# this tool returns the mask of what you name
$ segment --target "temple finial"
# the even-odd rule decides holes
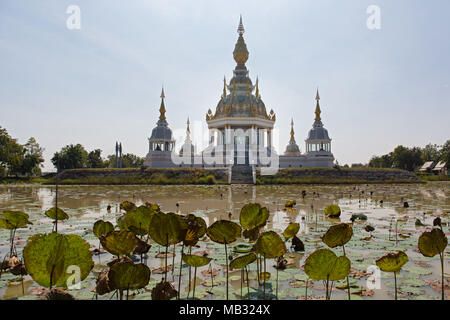
[[[161,97],[161,103],[159,111],[160,111],[160,115],[159,119],[162,120],[166,120],[165,113],[166,111],[164,101],[165,96],[164,92],[164,88],[162,86]]]
[[[260,99],[259,90],[259,79],[257,76],[256,83],[255,95],[257,99]]]
[[[294,123],[292,117],[291,120],[291,130],[290,134],[291,136],[291,140],[295,140],[294,135]]]
[[[225,75],[223,80],[224,82],[223,90],[223,94],[222,97],[225,98],[227,94],[226,87],[226,78]]]
[[[239,35],[241,36],[243,35],[245,31],[242,21],[242,15],[240,15],[240,19],[239,23],[238,30],[237,30]]]
[[[318,89],[317,88],[316,97],[316,102],[317,100],[316,104],[315,115],[316,115],[315,120],[317,121],[321,121],[321,115],[320,117],[321,111],[319,102],[320,98]]]
[[[187,123],[187,128],[186,133],[188,141],[190,139],[190,135],[191,131],[190,130],[190,121],[188,116]]]

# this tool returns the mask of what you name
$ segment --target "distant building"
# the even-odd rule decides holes
[[[423,165],[419,170],[419,172],[426,172],[430,173],[431,171],[434,167],[434,162],[432,161],[428,161],[423,164]]]
[[[190,125],[188,119],[186,139],[175,163],[171,157],[175,147],[175,142],[165,117],[164,90],[161,95],[160,118],[149,139],[149,149],[144,166],[151,167],[250,167],[249,171],[244,168],[242,172],[247,171],[254,174],[255,167],[267,167],[275,165],[280,168],[319,167],[333,167],[334,157],[331,151],[331,139],[322,122],[319,93],[317,89],[316,98],[315,119],[312,127],[305,141],[305,153],[302,153],[295,140],[293,119],[291,122],[291,132],[290,139],[283,155],[277,155],[273,145],[273,130],[276,119],[275,113],[272,108],[268,113],[259,91],[259,82],[257,78],[254,86],[246,66],[249,55],[243,35],[244,29],[241,17],[238,28],[238,38],[233,54],[236,64],[233,75],[228,84],[224,78],[223,92],[214,112],[209,108],[206,115],[206,121],[209,131],[209,146],[202,151],[198,153],[190,138]]]
[[[432,170],[435,174],[447,175],[448,173],[446,166],[446,162],[442,161],[441,161],[437,163]]]

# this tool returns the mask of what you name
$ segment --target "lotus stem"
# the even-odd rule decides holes
[[[276,268],[276,300],[278,300],[278,268]]]
[[[173,247],[173,252],[172,267],[172,273],[173,279],[174,281],[174,277],[175,263],[175,258],[176,244],[174,244]]]
[[[247,284],[248,300],[250,300],[250,296],[249,285],[249,278],[247,266],[245,268],[246,278]]]
[[[264,281],[263,294],[263,298],[265,301],[266,297],[265,293],[266,285],[266,259],[264,254],[263,258],[264,256]]]
[[[395,300],[397,300],[397,283],[396,272],[394,272],[394,279],[395,295]]]
[[[244,269],[241,269],[241,275],[240,290],[241,300],[243,300],[243,287]]]
[[[178,301],[180,298],[181,283],[182,271],[182,260],[184,252],[184,243],[182,243],[182,247],[180,263],[179,277],[178,290]]]
[[[347,282],[348,300],[351,300],[350,286],[349,283],[349,278],[347,275],[346,280]],[[345,245],[341,246],[343,247],[343,252],[344,256],[346,256],[345,247]]]
[[[166,233],[166,244],[165,248],[166,246],[165,255],[165,267],[164,282],[168,281],[167,280],[167,272],[168,274],[167,266],[167,262],[168,248],[169,244],[168,243],[168,233]]]
[[[305,295],[305,302],[307,299],[307,295],[308,283],[308,279],[306,279]]]
[[[228,267],[228,259],[227,248],[227,244],[226,242],[224,243],[225,249],[226,265],[226,300],[230,299],[229,298],[229,295],[228,291],[229,285],[228,280],[229,282]]]
[[[441,262],[441,284],[442,298],[443,302],[445,299],[444,282],[444,252],[440,253],[439,254]]]
[[[194,270],[194,278],[193,293],[193,300],[195,300],[195,295],[196,279],[197,267],[195,267]]]

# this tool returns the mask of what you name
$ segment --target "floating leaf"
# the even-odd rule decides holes
[[[295,237],[298,232],[300,228],[300,225],[297,223],[290,223],[283,233],[283,237],[284,236],[286,240],[290,240],[288,239]]]
[[[163,246],[166,246],[179,243],[185,239],[186,233],[188,227],[182,216],[178,215],[174,213],[166,213],[158,212],[153,215],[152,220],[149,231],[149,234],[154,241]]]
[[[242,256],[238,257],[231,261],[230,266],[231,269],[241,269],[252,263],[256,260],[256,255],[253,253],[249,253],[249,254]]]
[[[287,208],[291,208],[295,206],[296,205],[296,201],[295,200],[293,201],[286,201],[285,206]]]
[[[23,255],[27,271],[38,284],[46,287],[50,287],[50,280],[52,285],[63,287],[67,285],[67,280],[78,267],[80,271],[79,275],[81,280],[85,279],[89,274],[94,265],[92,258],[92,254],[89,250],[89,244],[77,235],[63,235],[55,233],[49,234],[38,234],[29,238],[27,244],[23,250]]]
[[[249,203],[244,206],[241,210],[240,215],[240,223],[244,229],[250,230],[255,228],[259,228],[265,225],[269,216],[269,212],[267,208],[263,207],[257,203]]]
[[[435,228],[430,232],[425,232],[419,237],[418,244],[419,249],[422,254],[427,257],[432,257],[443,252],[447,246],[448,242],[447,238],[441,229]]]
[[[304,243],[296,236],[294,236],[292,240],[292,246],[296,252],[301,251],[305,251]]]
[[[99,220],[95,222],[93,228],[93,232],[96,237],[99,238],[107,236],[110,232],[114,231],[114,227],[112,223],[101,220]]]
[[[332,248],[345,245],[351,238],[353,234],[353,230],[351,226],[345,223],[340,224],[331,226],[322,238],[322,241],[330,247]]]
[[[349,275],[350,269],[351,264],[349,259],[344,256],[337,257],[335,253],[329,249],[319,249],[315,251],[306,259],[304,267],[305,273],[313,280],[325,280],[334,281],[338,280],[343,279]]]
[[[212,224],[207,230],[207,234],[210,239],[215,242],[223,244],[228,244],[233,242],[241,236],[241,228],[238,224],[231,221],[225,220],[219,220]]]
[[[201,267],[206,265],[213,259],[211,258],[205,257],[191,254],[189,255],[185,255],[187,254],[183,255],[182,260],[187,264],[192,267]]]
[[[382,271],[387,272],[399,272],[403,265],[407,263],[408,261],[408,257],[404,252],[400,251],[399,251],[395,253],[389,253],[386,255],[376,260],[376,264]]]
[[[326,207],[324,211],[327,216],[331,218],[339,217],[341,213],[341,210],[339,206],[334,204]]]
[[[135,290],[143,288],[149,283],[150,277],[150,269],[146,265],[142,264],[135,264],[131,262],[121,262],[113,265],[108,273],[108,277],[111,282],[112,287],[116,289],[123,290]]]
[[[45,212],[45,215],[54,220],[65,220],[69,219],[69,217],[66,212],[64,212],[61,208],[57,208],[57,209],[54,207]]]
[[[101,238],[101,243],[104,249],[110,253],[117,256],[131,254],[139,241],[133,232],[125,230],[120,231],[113,231],[109,233],[106,237]]]
[[[0,217],[0,228],[9,229],[9,230],[21,228],[25,227],[29,224],[33,224],[27,219],[29,219],[29,215],[23,212],[17,211],[4,211],[2,215]]]
[[[269,231],[260,235],[258,239],[253,248],[255,252],[262,255],[266,258],[270,259],[279,257],[285,254],[287,250],[284,242],[278,234],[273,231]]]
[[[262,280],[266,280],[266,281],[270,279],[271,273],[269,272],[261,272],[260,275],[260,279]]]
[[[252,251],[253,247],[252,245],[245,243],[238,243],[233,247],[233,251],[239,253],[247,253]]]

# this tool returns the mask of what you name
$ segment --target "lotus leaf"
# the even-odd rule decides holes
[[[147,206],[141,206],[137,208],[126,213],[121,220],[125,228],[133,232],[137,235],[147,235],[149,230],[152,218],[155,212],[150,210]]]
[[[331,226],[322,238],[322,241],[327,245],[332,248],[345,245],[351,238],[353,234],[353,230],[351,226],[345,223],[340,224]]]
[[[129,254],[133,251],[136,246],[138,242],[138,239],[133,232],[125,230],[119,231],[113,231],[109,233],[106,237],[101,238],[101,243],[104,249],[112,254],[117,256]]]
[[[120,204],[120,208],[121,210],[125,210],[126,212],[136,209],[136,205],[133,203],[129,201],[125,201]]]
[[[192,267],[201,267],[206,265],[213,259],[211,258],[195,255],[191,254],[189,255],[183,255],[182,260],[187,264]]]
[[[240,244],[236,244],[233,248],[233,251],[239,253],[247,253],[252,251],[253,247],[252,245],[245,243],[238,243]]]
[[[45,215],[54,220],[65,220],[69,219],[69,217],[66,212],[65,213],[62,209],[53,207],[45,212]]]
[[[238,257],[231,261],[230,266],[231,269],[242,269],[251,263],[253,263],[256,259],[256,255],[253,253],[249,253],[249,254],[242,256]]]
[[[448,242],[447,238],[441,229],[435,228],[430,232],[425,232],[419,237],[418,244],[419,249],[422,254],[427,257],[432,257],[443,252],[447,246]]]
[[[161,211],[160,208],[161,207],[157,204],[154,204],[147,202],[143,205],[145,206],[151,210],[152,211],[157,212]]]
[[[17,211],[4,211],[2,215],[0,217],[0,228],[9,229],[9,230],[26,227],[29,224],[33,224],[27,219],[29,219],[29,215],[23,212]]]
[[[324,211],[327,216],[331,218],[339,217],[341,213],[341,210],[339,206],[334,204],[326,207]]]
[[[253,248],[255,252],[262,255],[266,258],[270,259],[279,257],[283,255],[287,252],[287,249],[284,242],[281,238],[276,232],[272,231],[268,231],[260,235]]]
[[[197,217],[192,214],[188,215],[182,218],[186,223],[188,228],[186,234],[184,241],[185,246],[186,245],[195,245],[198,241],[200,237],[203,237],[206,232],[207,226],[205,221],[201,217]]]
[[[39,285],[47,287],[55,285],[61,287],[66,287],[68,278],[72,275],[71,267],[75,266],[80,269],[80,280],[86,279],[94,265],[88,243],[77,235],[63,235],[55,233],[50,234],[38,234],[29,238],[27,244],[23,250],[23,256],[26,268],[29,273],[32,277]]]
[[[113,265],[108,273],[108,277],[111,282],[112,287],[116,289],[123,290],[135,290],[143,288],[149,283],[150,277],[150,269],[146,265],[142,264],[135,264],[131,262],[121,262]]]
[[[265,281],[270,280],[271,273],[269,272],[261,272],[260,275],[260,279]]]
[[[305,273],[313,280],[325,280],[334,281],[338,280],[343,279],[349,275],[350,269],[351,264],[349,259],[344,256],[337,257],[335,253],[329,249],[319,249],[315,251],[306,259],[304,267]]]
[[[263,207],[259,204],[255,203],[249,203],[244,206],[241,210],[240,215],[240,223],[244,229],[250,230],[255,228],[259,228],[264,226],[269,216],[269,212],[267,208]]]
[[[295,200],[293,201],[286,201],[285,206],[287,208],[291,208],[295,206],[296,205],[296,201]]]
[[[112,223],[101,220],[99,220],[95,222],[93,228],[93,232],[96,237],[100,239],[102,237],[106,237],[110,232],[114,231],[114,227]]]
[[[382,271],[387,272],[399,272],[403,265],[407,263],[408,261],[408,257],[405,252],[399,251],[395,253],[389,253],[386,255],[376,260],[376,264]]]
[[[298,232],[300,228],[300,225],[297,223],[290,223],[283,233],[283,237],[284,236],[286,240],[290,240],[289,239],[294,237]]]
[[[158,212],[153,214],[153,215],[149,231],[149,234],[154,241],[163,246],[166,246],[179,243],[185,239],[186,233],[188,227],[182,216],[178,215],[174,213],[166,213]]]
[[[210,239],[215,242],[223,244],[228,244],[233,242],[241,236],[241,228],[238,224],[231,221],[225,220],[219,220],[212,224],[207,230],[207,234]]]

